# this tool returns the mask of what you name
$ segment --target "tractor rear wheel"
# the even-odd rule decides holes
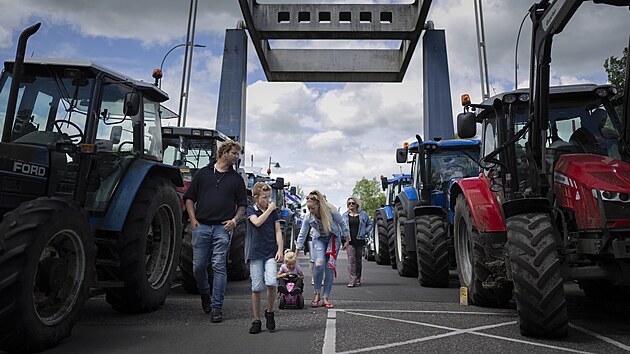
[[[0,294],[0,334],[0,350],[11,352],[27,352],[40,351],[57,345],[60,340],[71,335],[72,326],[78,321],[82,309],[88,297],[89,286],[93,278],[95,254],[94,241],[87,214],[76,204],[66,199],[54,198],[40,198],[23,203],[19,207],[5,215],[0,225]]]
[[[449,283],[448,241],[447,222],[441,215],[423,215],[415,218],[416,232],[416,253],[418,272],[418,280],[421,286],[428,287],[448,287]]]
[[[561,263],[557,253],[559,236],[556,231],[549,213],[529,213],[513,216],[507,219],[508,248],[511,261],[515,295],[521,334],[528,336],[553,338],[568,336],[568,320],[566,299],[560,269]]]
[[[128,213],[117,248],[120,255],[120,267],[117,275],[126,285],[122,288],[106,288],[106,301],[117,311],[132,313],[152,312],[164,303],[171,286],[179,260],[181,246],[182,224],[182,215],[178,196],[172,183],[166,179],[158,178],[153,179],[149,177],[143,183],[137,193]]]
[[[244,215],[239,220],[233,232],[230,244],[230,250],[227,268],[227,274],[228,280],[245,280],[249,278],[250,274],[249,266],[246,262],[245,248],[246,226],[246,219]]]
[[[374,215],[374,219],[373,230],[374,234],[375,254],[374,253],[375,262],[380,265],[389,265],[391,261],[389,251],[388,231],[386,219],[385,221],[381,210],[376,210]]]
[[[492,270],[488,268],[489,257],[482,242],[482,237],[479,233],[475,225],[467,202],[464,195],[459,195],[456,200],[456,204],[454,212],[454,245],[457,262],[457,267],[460,285],[468,289],[470,302],[474,305],[488,307],[504,307],[508,304],[512,297],[512,287],[511,283],[503,283],[501,287],[487,289],[483,287],[483,283],[487,281],[493,274]]]
[[[415,252],[407,252],[406,247],[406,240],[404,230],[404,226],[407,219],[407,215],[406,211],[401,203],[397,203],[395,206],[395,216],[394,220],[395,228],[395,242],[396,264],[399,275],[405,277],[417,277],[418,275],[416,256]]]

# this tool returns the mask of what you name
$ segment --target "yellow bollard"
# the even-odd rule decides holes
[[[468,288],[466,287],[460,287],[460,305],[468,305]]]

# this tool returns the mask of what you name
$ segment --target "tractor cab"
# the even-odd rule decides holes
[[[478,161],[480,140],[443,140],[439,139],[423,141],[418,135],[418,141],[409,144],[404,148],[397,150],[397,158],[399,163],[407,162],[408,154],[412,154],[412,176],[413,186],[407,187],[420,191],[420,204],[446,206],[446,199],[450,187],[455,180],[478,175],[479,171]]]
[[[10,93],[14,78],[14,61],[5,62],[0,81],[0,112],[4,113],[0,127],[1,138],[0,151],[3,156],[2,171],[4,181],[0,206],[5,211],[14,208],[21,202],[43,196],[57,196],[74,199],[85,206],[86,210],[97,213],[105,211],[116,186],[131,162],[139,158],[159,162],[162,158],[162,144],[160,132],[160,103],[168,99],[168,95],[151,84],[133,79],[89,61],[54,60],[29,58],[24,61],[14,94]]]

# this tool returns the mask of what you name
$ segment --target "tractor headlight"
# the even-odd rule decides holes
[[[529,94],[524,93],[526,94],[521,94],[518,96],[518,100],[522,102],[527,102],[529,99]]]
[[[510,94],[503,96],[503,102],[507,104],[510,104],[516,102],[517,98],[515,95]]]
[[[605,88],[597,88],[595,92],[597,95],[598,96],[603,98],[608,96],[608,90]]]
[[[626,203],[630,202],[630,196],[628,193],[620,192],[607,191],[603,190],[594,189],[592,190],[594,198],[599,199],[600,194],[602,200],[608,202],[619,202]]]

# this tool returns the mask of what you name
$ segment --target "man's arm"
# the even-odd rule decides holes
[[[239,206],[233,219],[227,220],[228,221],[223,221],[222,223],[227,230],[230,231],[234,229],[235,228],[238,221],[242,217],[243,217],[246,211],[246,207],[244,206]]]
[[[186,199],[185,204],[186,208],[189,218],[192,230],[198,227],[199,223],[196,218],[194,204],[193,200],[189,199]]]

